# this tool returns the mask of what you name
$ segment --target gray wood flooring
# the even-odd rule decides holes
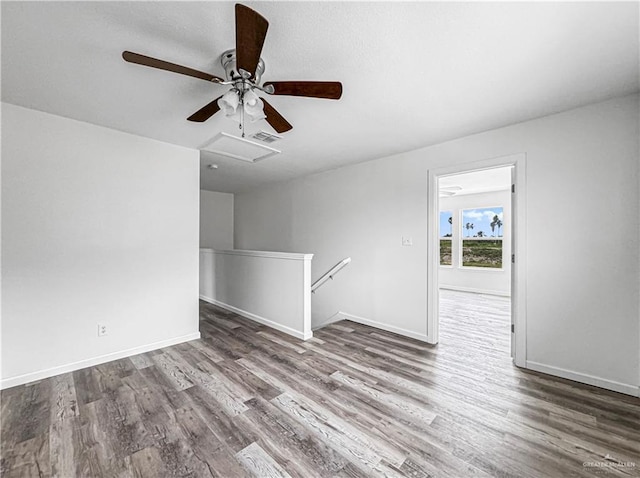
[[[515,368],[509,359],[508,299],[442,291],[441,343],[436,347],[352,322],[339,322],[315,332],[315,338],[305,343],[202,302],[201,307],[202,339],[1,391],[2,422],[0,475],[4,477],[58,476],[63,477],[346,477],[523,477],[640,476],[640,404],[638,399]]]

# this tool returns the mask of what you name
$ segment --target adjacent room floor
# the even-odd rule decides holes
[[[441,351],[448,354],[453,353],[473,352],[476,357],[481,356],[487,359],[496,360],[504,366],[510,367],[510,329],[511,305],[510,298],[492,295],[488,295],[444,289],[440,289],[440,315],[439,338]]]
[[[110,477],[115,476],[269,477],[472,476],[529,477],[608,476],[636,476],[640,465],[640,404],[634,398],[514,368],[508,356],[508,331],[502,331],[504,305],[484,296],[482,305],[468,310],[462,300],[443,301],[443,308],[459,307],[466,322],[449,323],[443,311],[442,343],[436,347],[352,322],[339,322],[315,332],[315,337],[305,343],[202,302],[201,307],[202,339],[2,391],[2,476]]]

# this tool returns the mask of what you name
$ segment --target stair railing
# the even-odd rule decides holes
[[[351,258],[349,257],[344,259],[313,283],[311,289],[312,293],[322,285],[328,280],[333,278],[333,276],[339,272],[343,268],[351,262]]]

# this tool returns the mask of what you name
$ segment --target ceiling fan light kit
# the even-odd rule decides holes
[[[231,89],[206,105],[186,119],[195,122],[204,122],[220,110],[227,116],[238,121],[243,139],[246,119],[253,122],[265,119],[277,133],[283,133],[292,129],[292,125],[265,100],[257,95],[256,90],[271,95],[298,96],[338,100],[342,94],[342,86],[340,82],[312,81],[297,81],[267,82],[261,85],[262,76],[265,71],[265,63],[261,55],[268,28],[268,21],[255,11],[241,4],[235,4],[236,36],[236,48],[224,52],[221,56],[220,60],[225,72],[226,79],[204,72],[129,51],[123,52],[122,56],[125,61],[190,76],[220,85],[231,85]]]

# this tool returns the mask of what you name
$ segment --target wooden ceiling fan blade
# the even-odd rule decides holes
[[[219,82],[224,81],[223,79],[214,75],[162,60],[128,51],[124,51],[122,54],[123,59],[128,62],[150,67],[177,73],[213,82]]]
[[[340,99],[342,94],[342,84],[338,82],[304,81],[282,81],[278,82],[267,82],[263,84],[265,88],[272,86],[274,91],[270,94],[321,98],[328,99]]]
[[[267,101],[262,98],[264,105],[264,112],[266,117],[266,121],[270,124],[277,133],[283,133],[292,129],[292,125],[281,115],[277,111],[274,107],[270,105]]]
[[[255,11],[241,4],[235,4],[236,34],[236,54],[237,68],[241,69],[249,73],[254,77],[268,29],[268,21]]]
[[[218,100],[223,97],[220,96],[190,116],[187,120],[194,122],[204,122],[220,110],[220,108],[218,105]]]

